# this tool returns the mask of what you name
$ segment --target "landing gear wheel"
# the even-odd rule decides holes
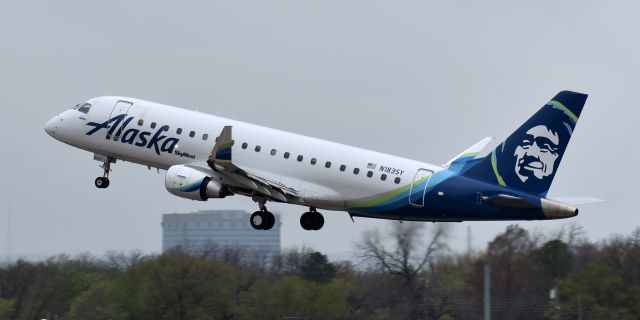
[[[251,215],[250,219],[250,223],[253,228],[257,230],[262,230],[266,224],[267,222],[264,215],[262,211],[256,211]]]
[[[300,219],[300,224],[303,229],[308,230],[319,230],[323,227],[324,223],[324,217],[319,213],[314,210],[314,211],[307,212],[302,215]]]
[[[103,189],[108,187],[110,183],[108,178],[104,177],[99,177],[95,179],[95,186],[98,188]]]
[[[314,212],[313,215],[313,226],[314,226],[313,230],[319,230],[323,227],[324,223],[324,219],[323,215],[317,212]]]
[[[275,224],[275,219],[274,215],[271,212],[265,211],[264,210],[263,214],[265,217],[266,222],[263,228],[263,230],[268,230],[272,229]]]
[[[253,228],[257,230],[270,230],[274,226],[275,222],[275,218],[273,214],[265,210],[266,211],[257,211],[252,214],[250,218],[250,223]]]
[[[313,213],[311,212],[304,212],[300,218],[300,223],[301,227],[305,230],[314,230],[313,227]]]

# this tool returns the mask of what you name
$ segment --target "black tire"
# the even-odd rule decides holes
[[[313,213],[309,212],[305,212],[300,218],[300,223],[301,227],[305,230],[313,230]]]
[[[105,183],[106,185],[105,179],[103,177],[100,177],[96,178],[94,183],[97,188],[101,189],[105,188]]]
[[[313,230],[319,230],[323,227],[324,223],[324,218],[322,214],[315,212],[313,214]]]
[[[250,219],[250,223],[253,228],[257,230],[263,230],[264,227],[266,222],[265,215],[260,211],[256,211],[251,215]]]
[[[104,178],[104,184],[103,188],[108,188],[110,184],[110,180],[108,178]]]
[[[272,229],[275,224],[275,219],[274,215],[270,212],[266,211],[267,212],[263,212],[266,222],[265,223],[263,230],[268,230]]]

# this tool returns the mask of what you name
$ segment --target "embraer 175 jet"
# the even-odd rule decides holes
[[[347,211],[351,216],[413,221],[514,220],[541,220],[574,217],[579,213],[575,206],[546,197],[587,98],[586,94],[564,91],[559,93],[485,157],[477,157],[491,139],[485,138],[443,165],[439,166],[206,114],[132,98],[107,96],[94,98],[56,116],[46,123],[45,131],[54,138],[75,147],[94,153],[94,159],[101,162],[105,173],[94,181],[97,188],[107,188],[112,164],[118,159],[166,170],[165,187],[171,194],[188,199],[203,201],[235,195],[250,196],[260,209],[251,215],[250,222],[255,229],[267,230],[274,226],[274,215],[267,210],[267,202],[284,202],[308,207],[309,211],[301,214],[300,223],[305,230],[319,230],[324,225],[324,217],[316,209]]]

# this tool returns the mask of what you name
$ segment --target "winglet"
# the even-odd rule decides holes
[[[210,167],[214,168],[213,164],[217,161],[226,161],[231,162],[232,156],[232,147],[234,143],[234,140],[232,140],[232,126],[225,126],[222,130],[220,134],[216,139],[216,143],[213,148],[210,154],[207,162]]]
[[[448,167],[455,162],[465,162],[469,160],[474,159],[493,139],[492,137],[485,137],[458,155],[447,162],[443,167]]]

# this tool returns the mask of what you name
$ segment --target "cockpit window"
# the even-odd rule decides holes
[[[78,104],[77,108],[75,109],[78,110],[80,112],[87,114],[89,111],[92,105],[88,103],[83,103],[85,104]]]

